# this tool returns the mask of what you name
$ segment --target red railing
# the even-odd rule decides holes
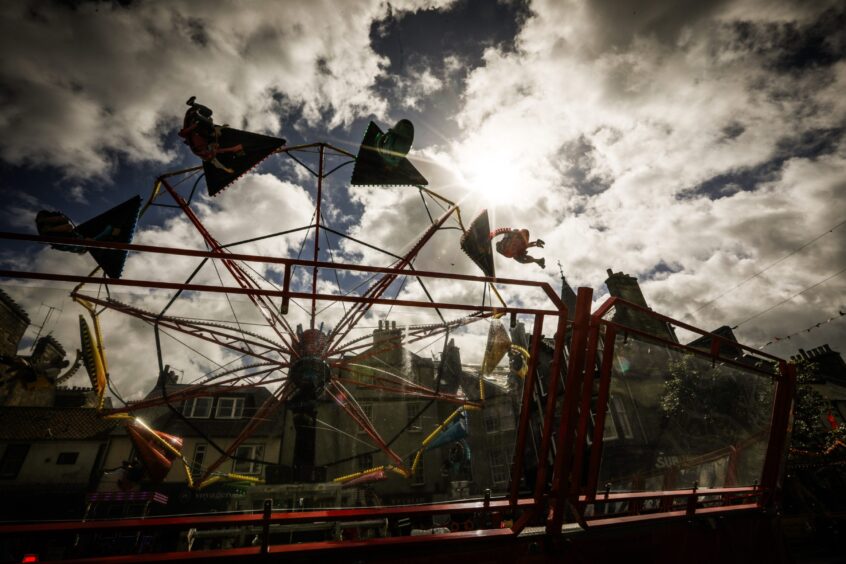
[[[567,308],[547,283],[341,264],[194,250],[71,240],[0,232],[0,239],[22,240],[221,259],[272,263],[285,265],[286,283],[283,290],[227,288],[137,280],[112,280],[74,275],[1,270],[0,277],[98,283],[151,288],[171,288],[264,295],[325,300],[363,301],[367,297],[295,293],[287,285],[290,266],[369,272],[540,288],[552,304],[552,309],[517,307],[488,307],[407,300],[372,300],[414,307],[485,311],[498,314],[517,313],[534,316],[529,370],[524,385],[508,497],[486,501],[445,503],[432,505],[273,513],[267,504],[261,514],[213,515],[80,522],[24,523],[0,525],[0,538],[31,535],[83,534],[103,531],[185,530],[191,528],[262,527],[261,546],[212,551],[216,558],[238,558],[265,553],[305,553],[366,545],[373,547],[409,546],[423,542],[479,542],[490,539],[516,538],[529,525],[543,525],[547,535],[558,536],[569,514],[582,528],[758,510],[776,504],[781,464],[783,460],[795,378],[791,364],[734,342],[730,345],[772,362],[778,367],[774,374],[720,354],[728,340],[614,297],[591,314],[591,290],[580,287],[573,322],[569,324]],[[774,378],[775,388],[770,431],[760,482],[756,486],[636,492],[597,491],[616,335],[622,332],[645,336],[666,347],[717,360]],[[484,519],[473,522],[475,530],[417,537],[401,536],[377,539],[270,545],[272,526],[320,521],[342,522],[366,518],[416,518],[447,514],[469,514],[485,515],[496,513],[500,528],[486,527]],[[707,353],[603,318],[612,307],[628,307],[661,323],[668,323],[712,338],[712,347]],[[521,498],[520,484],[525,471],[523,463],[531,418],[532,399],[540,372],[548,374],[546,384],[547,398],[541,418],[540,439],[535,487],[530,496]],[[545,316],[557,318],[553,355],[546,371],[538,362]],[[174,560],[212,557],[211,552],[132,555],[132,561]],[[563,389],[559,390],[559,376],[566,360]],[[626,507],[609,515],[611,504]],[[569,357],[565,359],[565,341],[569,334]],[[554,463],[547,463],[554,444]],[[595,405],[595,420],[591,422],[591,408]],[[102,559],[81,559],[90,563]]]

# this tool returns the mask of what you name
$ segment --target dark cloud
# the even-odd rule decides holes
[[[422,60],[442,71],[445,60],[451,55],[460,56],[464,65],[463,72],[468,72],[481,64],[484,51],[490,47],[506,52],[513,51],[515,37],[529,13],[528,3],[522,0],[506,2],[490,2],[486,0],[459,0],[445,10],[426,9],[413,12],[396,13],[389,7],[384,19],[372,22],[371,37],[374,50],[389,57],[390,63],[387,70],[392,74],[403,74],[408,72],[416,62]]]
[[[436,78],[440,83],[437,88],[438,96],[425,96],[421,102],[410,107],[416,111],[411,116],[419,115],[428,121],[428,130],[421,130],[423,142],[438,142],[443,140],[439,137],[459,134],[459,130],[449,119],[459,111],[465,77],[474,69],[484,65],[484,53],[488,48],[503,52],[513,52],[516,47],[515,38],[530,12],[527,1],[492,2],[485,0],[459,0],[446,9],[410,11],[398,13],[389,8],[384,18],[372,23],[370,34],[374,52],[389,58],[385,76],[378,80],[376,90],[384,97],[401,102],[418,90],[415,86],[418,81]]]
[[[721,141],[729,141],[733,140],[742,135],[746,128],[740,123],[736,121],[733,121],[721,129]]]
[[[741,168],[714,176],[691,188],[681,191],[676,197],[680,199],[706,197],[713,200],[731,196],[741,191],[754,191],[764,184],[779,179],[786,162],[794,158],[799,158],[812,160],[824,155],[829,155],[836,151],[846,132],[846,127],[834,127],[806,131],[795,137],[786,138],[777,142],[775,155],[766,161],[753,166]]]
[[[74,178],[107,178],[115,169],[114,155],[148,164],[169,162],[176,156],[163,145],[166,134],[178,123],[185,99],[194,93],[225,122],[262,132],[277,133],[286,110],[298,109],[301,120],[310,125],[324,120],[331,127],[347,125],[362,115],[386,113],[387,101],[372,90],[386,60],[370,49],[369,24],[382,9],[377,0],[359,0],[342,14],[332,2],[314,2],[304,5],[251,4],[249,9],[230,1],[199,5],[191,0],[123,5],[87,2],[55,3],[33,1],[6,3],[0,7],[0,47],[6,55],[0,61],[0,158],[14,165],[51,166]],[[280,107],[274,95],[281,94],[290,105]]]
[[[557,153],[552,164],[561,174],[563,185],[571,186],[579,193],[585,195],[594,195],[604,192],[613,184],[613,178],[607,168],[603,166],[602,157],[587,136],[583,135],[564,144]]]
[[[736,21],[728,24],[731,34],[729,42],[730,48],[748,52],[763,58],[769,68],[779,72],[806,72],[829,67],[846,58],[846,7],[842,4],[824,11],[809,22],[789,21],[773,22]]]
[[[678,264],[669,264],[663,260],[660,260],[659,262],[637,277],[642,281],[653,280],[662,280],[667,278],[671,274],[681,272],[683,269],[682,265]]]
[[[662,43],[674,44],[682,30],[695,25],[714,13],[724,4],[726,0],[686,0],[680,1],[658,0],[601,0],[585,3],[594,21],[596,36],[596,43],[601,50],[610,49],[624,50],[630,47],[633,40],[639,37],[656,39]]]

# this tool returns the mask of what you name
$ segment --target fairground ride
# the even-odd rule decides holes
[[[260,514],[160,518],[137,521],[6,525],[0,535],[93,534],[103,531],[252,527],[259,532],[256,545],[208,551],[203,557],[259,560],[277,554],[295,562],[317,557],[347,562],[353,553],[368,561],[395,561],[413,549],[420,560],[454,561],[455,553],[495,561],[557,561],[575,551],[603,562],[639,554],[655,561],[713,561],[729,554],[773,561],[781,557],[767,513],[776,509],[793,391],[793,371],[784,361],[614,297],[591,313],[591,290],[580,288],[575,310],[570,312],[548,283],[494,277],[491,229],[484,214],[465,226],[458,206],[430,188],[404,155],[410,146],[410,124],[401,122],[385,135],[372,123],[357,156],[324,142],[288,147],[282,139],[240,136],[238,130],[218,129],[191,145],[204,165],[160,175],[144,208],[173,206],[201,237],[205,249],[140,245],[111,224],[68,228],[57,215],[44,219],[61,228],[35,235],[1,233],[3,239],[35,241],[65,250],[88,250],[108,276],[3,270],[1,277],[76,283],[70,295],[90,312],[95,329],[85,329],[90,375],[102,399],[110,386],[99,319],[106,310],[140,319],[152,327],[159,373],[167,372],[163,334],[208,342],[233,354],[235,366],[223,366],[178,389],[169,390],[163,377],[160,394],[102,411],[104,417],[126,418],[137,444],[146,444],[148,478],[177,462],[191,486],[199,489],[221,480],[258,481],[222,468],[260,427],[287,411],[296,429],[291,464],[296,482],[315,482],[320,406],[332,405],[379,454],[372,467],[326,479],[357,486],[394,479],[410,481],[432,446],[459,442],[467,433],[467,413],[486,410],[490,375],[507,353],[512,361],[504,371],[522,378],[514,401],[518,410],[505,487],[476,500],[449,498],[435,505],[278,511],[268,502]],[[233,242],[219,241],[191,207],[202,172],[212,196],[271,154],[289,157],[316,179],[312,223]],[[326,178],[353,163],[353,184],[412,187],[420,192],[429,223],[404,252],[381,249],[326,222]],[[134,413],[159,406],[177,413],[186,402],[261,387],[271,390],[270,397],[247,418],[238,435],[198,472],[182,453],[180,439],[151,428]],[[668,360],[687,357],[737,388],[753,406],[703,430],[709,441],[682,440],[692,420],[660,420],[648,415],[658,409],[656,390],[666,389]],[[397,438],[410,431],[413,420],[379,420],[357,399],[366,394],[424,402],[439,423],[419,437],[416,449],[395,450]],[[440,230],[456,226],[462,233],[461,247],[486,276],[418,270],[412,264]],[[386,520],[382,534],[364,541],[341,537],[293,545],[273,535],[273,527],[327,521],[339,524],[374,518]],[[126,255],[153,255],[168,261],[197,260],[188,278],[145,280],[120,277]],[[300,232],[307,258],[235,252],[239,245],[254,245]],[[385,267],[335,262],[330,236],[387,257]],[[437,357],[435,374],[422,380],[408,362],[386,363],[384,357],[413,347]],[[476,348],[479,367],[451,364],[453,341],[465,333]],[[684,345],[656,327],[678,327],[709,340],[708,350]],[[223,296],[232,315],[209,320],[197,297]],[[466,516],[464,531],[446,532],[433,526],[443,517]],[[637,543],[639,526],[652,527],[660,555]],[[191,554],[164,547],[164,553],[131,557],[178,562]],[[685,523],[715,517],[726,521],[680,535]],[[512,343],[504,325],[531,327],[524,342]],[[111,297],[129,288],[145,290],[135,301]],[[508,292],[544,306],[508,305]],[[402,320],[398,328],[380,322],[390,314]],[[248,306],[253,311],[248,332],[244,320]],[[511,258],[525,257],[526,242]],[[124,240],[99,235],[120,231]],[[481,301],[453,297],[482,294]]]

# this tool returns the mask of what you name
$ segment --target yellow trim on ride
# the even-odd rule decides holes
[[[244,481],[257,484],[265,482],[261,479],[254,476],[245,475],[241,474],[233,473],[227,473],[224,477],[237,481]]]
[[[198,485],[197,488],[199,490],[203,489],[220,481],[224,478],[218,475],[216,475],[208,478]]]

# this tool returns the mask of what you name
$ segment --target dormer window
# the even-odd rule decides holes
[[[215,416],[218,419],[237,419],[242,417],[244,405],[244,398],[239,398],[223,397],[218,399],[217,408]]]
[[[183,415],[189,418],[207,418],[211,415],[212,401],[212,397],[197,397],[186,400],[183,409]]]

